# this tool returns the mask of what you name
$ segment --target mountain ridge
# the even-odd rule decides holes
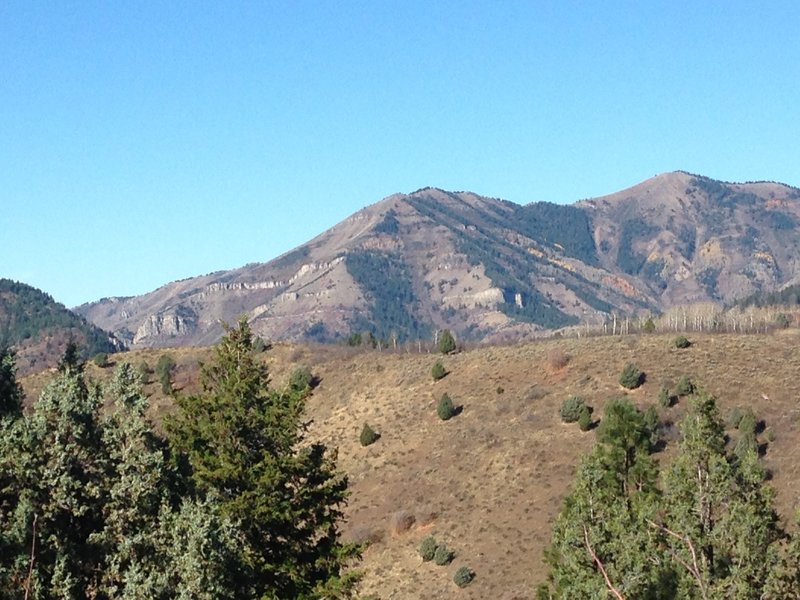
[[[677,304],[709,301],[725,303],[760,291],[771,292],[800,281],[800,189],[773,182],[726,183],[682,171],[663,173],[618,192],[562,205],[540,201],[524,205],[471,193],[424,187],[409,194],[395,193],[365,207],[300,246],[272,260],[173,282],[141,296],[104,299],[77,307],[77,312],[136,346],[212,344],[222,333],[221,323],[246,314],[257,334],[274,339],[338,340],[355,331],[369,331],[386,340],[399,341],[427,336],[437,329],[450,328],[460,336],[484,339],[509,335],[527,335],[584,322],[600,323],[612,313],[636,314],[658,312]]]

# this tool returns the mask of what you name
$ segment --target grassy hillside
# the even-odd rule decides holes
[[[310,402],[311,437],[339,447],[340,466],[350,475],[351,493],[345,536],[374,542],[364,553],[364,592],[385,599],[458,597],[463,598],[531,598],[534,586],[546,575],[541,553],[549,541],[550,527],[572,480],[580,456],[592,446],[595,434],[561,422],[557,410],[570,393],[583,396],[599,416],[607,399],[624,394],[641,406],[656,404],[661,385],[672,385],[685,373],[717,396],[723,417],[735,406],[752,406],[775,437],[766,447],[765,464],[771,470],[781,516],[790,517],[800,495],[800,407],[800,359],[798,330],[791,329],[770,335],[691,335],[692,346],[681,351],[672,345],[673,336],[659,335],[555,340],[504,347],[480,348],[442,359],[449,375],[435,382],[430,369],[439,356],[428,354],[357,353],[342,347],[277,345],[263,356],[270,366],[274,384],[283,384],[296,364],[309,365],[322,380]],[[196,366],[206,355],[206,349],[184,349],[168,352],[177,360],[176,385],[190,391],[195,385]],[[458,554],[447,568],[422,562],[417,553],[420,541],[431,532]],[[623,366],[634,360],[648,376],[643,386],[633,392],[623,390],[617,381]],[[445,423],[436,417],[436,398],[446,390],[463,412]],[[478,574],[472,585],[460,590],[452,583],[453,572],[464,563]],[[171,408],[156,382],[148,384],[156,417]],[[365,421],[382,435],[376,443],[364,449],[357,438]],[[154,365],[163,351],[150,350],[115,356]],[[673,424],[685,413],[685,399],[673,408],[659,409],[662,419]],[[47,375],[41,374],[23,380],[30,397],[40,388]],[[89,376],[101,379],[111,372],[88,364]],[[668,461],[674,446],[669,443],[658,459]],[[667,427],[668,438],[677,436],[676,429]]]

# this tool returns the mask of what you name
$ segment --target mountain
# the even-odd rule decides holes
[[[772,292],[800,282],[800,189],[772,182],[726,183],[682,171],[658,175],[622,192],[565,205],[542,202],[523,206],[470,193],[424,188],[409,194],[396,194],[365,208],[305,244],[272,261],[170,283],[144,296],[104,299],[75,309],[92,322],[138,347],[209,344],[220,337],[223,322],[247,313],[255,332],[270,339],[335,339],[366,330],[385,340],[416,339],[448,327],[465,339],[525,334],[587,322],[600,323],[612,313],[627,314],[657,312],[678,304],[712,301],[726,303],[759,292]]]
[[[70,311],[47,294],[29,285],[7,279],[0,279],[0,347],[12,346],[18,355],[17,366],[22,373],[54,366],[70,341],[77,343],[85,359],[100,352],[111,353],[123,349],[124,345],[112,335],[89,323],[82,317]]]

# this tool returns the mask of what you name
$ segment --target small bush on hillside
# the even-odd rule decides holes
[[[455,557],[455,553],[449,549],[446,545],[442,544],[437,546],[434,555],[433,560],[436,565],[443,566],[450,564]]]
[[[303,366],[295,369],[292,373],[289,380],[289,386],[292,391],[301,392],[306,392],[312,389],[315,383],[315,379],[311,371],[308,367]]]
[[[642,327],[643,332],[648,333],[654,333],[656,329],[655,323],[651,317],[649,317],[645,322]]]
[[[662,386],[659,392],[658,401],[660,406],[664,408],[670,408],[672,405],[672,397],[670,396],[668,387]]]
[[[437,414],[441,420],[447,421],[454,416],[456,411],[451,399],[447,393],[444,393],[439,400],[437,404]]]
[[[139,379],[140,384],[145,385],[150,382],[150,375],[152,371],[147,362],[143,360],[137,365],[137,371]]]
[[[421,544],[419,548],[419,554],[424,561],[430,561],[434,559],[435,553],[437,549],[437,543],[434,537],[430,535],[423,539]]]
[[[546,360],[549,368],[554,371],[559,370],[567,366],[570,359],[569,355],[559,348],[554,348],[548,352]]]
[[[578,425],[581,431],[585,432],[591,428],[592,422],[592,418],[591,416],[592,412],[590,407],[584,405],[581,409],[579,418],[578,419]]]
[[[496,389],[496,393],[501,396],[504,392],[505,391],[503,387],[502,386],[498,386]]]
[[[561,418],[563,422],[568,423],[576,422],[580,419],[581,413],[585,405],[583,398],[573,395],[565,399],[562,404],[560,411]]]
[[[399,535],[408,531],[414,526],[416,519],[413,514],[405,510],[396,511],[391,517],[390,522],[390,531],[395,535]]]
[[[749,409],[744,410],[741,418],[738,423],[737,428],[742,435],[746,435],[755,434],[757,426],[757,421],[756,416],[752,410],[748,408]]]
[[[684,375],[678,380],[675,389],[675,393],[679,396],[686,396],[691,395],[694,391],[694,386],[688,376]]]
[[[162,354],[159,358],[156,366],[155,371],[161,384],[162,391],[165,395],[169,395],[173,392],[171,375],[175,367],[175,360],[168,354]]]
[[[674,347],[681,349],[687,348],[691,346],[691,342],[686,337],[681,335],[682,336],[677,336],[674,340]]]
[[[109,366],[109,361],[107,353],[102,352],[97,354],[93,357],[93,363],[100,368],[105,368]]]
[[[623,370],[620,376],[619,381],[620,384],[627,389],[634,389],[639,387],[643,382],[644,378],[644,374],[635,363],[628,363]]]
[[[267,351],[271,346],[264,339],[260,337],[256,337],[253,341],[252,345],[252,349],[257,353],[261,353]]]
[[[447,372],[441,361],[437,361],[433,366],[431,371],[433,379],[438,381],[446,376]]]
[[[454,337],[448,328],[441,331],[439,336],[438,343],[438,349],[440,353],[445,354],[449,354],[455,352],[456,348],[456,342]]]
[[[744,414],[744,409],[740,406],[735,406],[730,412],[728,419],[728,426],[737,430]]]
[[[470,568],[466,566],[462,566],[456,571],[454,575],[453,580],[456,585],[460,587],[465,587],[471,583],[475,577],[475,573]]]
[[[361,445],[365,447],[370,445],[379,439],[380,435],[371,428],[369,424],[365,423],[360,434],[360,441]]]

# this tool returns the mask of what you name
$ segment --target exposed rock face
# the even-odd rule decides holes
[[[77,308],[79,314],[137,346],[206,344],[214,342],[222,332],[221,322],[247,315],[256,333],[275,339],[341,337],[356,329],[374,329],[383,336],[409,337],[446,326],[464,337],[530,333],[545,328],[606,319],[613,312],[621,314],[664,310],[679,303],[726,302],[759,290],[773,290],[800,280],[800,190],[777,183],[728,184],[681,172],[662,174],[621,192],[564,206],[541,203],[523,206],[466,192],[453,193],[427,187],[408,195],[396,194],[364,209],[304,245],[272,261],[172,283],[141,297],[106,299]]]

